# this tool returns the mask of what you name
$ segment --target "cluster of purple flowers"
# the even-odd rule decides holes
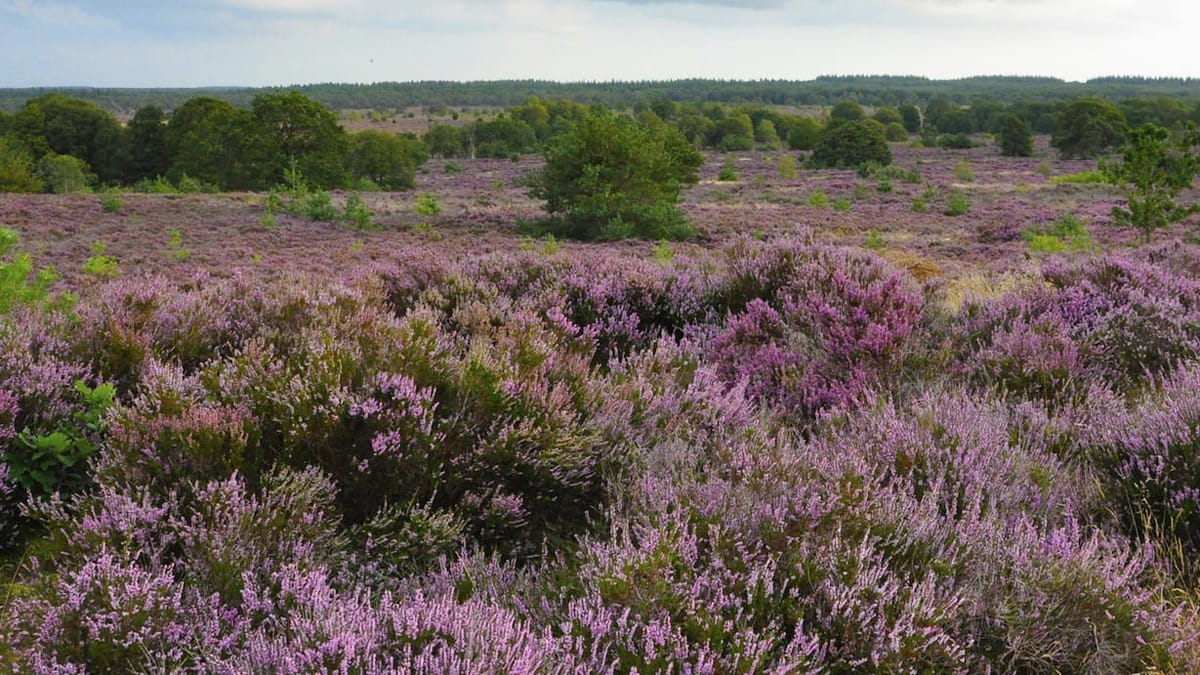
[[[0,590],[0,666],[26,672],[758,673],[1196,672],[1200,664],[1193,596],[1169,591],[1197,583],[1186,557],[1197,549],[1200,285],[1177,256],[1146,262],[1116,257],[1046,265],[1038,285],[945,310],[937,293],[872,253],[805,242],[744,240],[723,250],[651,261],[606,249],[492,254],[456,261],[415,257],[335,282],[305,277],[269,284],[201,276],[182,284],[150,276],[121,279],[91,287],[71,311],[27,310],[0,317],[0,447],[8,458],[23,436],[46,435],[82,418],[75,382],[117,384],[118,402],[89,433],[88,485],[42,495],[6,480],[7,463],[0,464],[0,545],[13,552],[12,583]]]

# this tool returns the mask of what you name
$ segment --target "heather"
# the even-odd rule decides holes
[[[1033,158],[1000,158],[994,149],[930,150],[893,146],[895,169],[782,172],[773,153],[732,153],[737,181],[714,181],[726,160],[710,155],[680,207],[702,235],[696,242],[587,244],[521,237],[516,221],[536,217],[538,204],[514,186],[535,161],[463,160],[465,171],[421,173],[417,187],[441,208],[418,210],[416,194],[366,194],[376,228],[366,232],[281,211],[272,230],[260,224],[266,195],[127,195],[114,213],[90,196],[7,196],[0,213],[20,235],[5,259],[21,263],[10,284],[30,293],[0,313],[0,663],[16,672],[677,673],[1079,673],[1196,672],[1197,504],[1200,251],[1176,224],[1134,249],[1135,234],[1108,225],[1114,196],[1103,186],[1048,183]],[[1097,246],[1050,256],[1028,250],[1022,231],[1049,231],[1070,210],[1089,228]],[[121,263],[121,275],[104,279],[80,271],[96,239]],[[966,215],[943,213],[952,188],[972,201]],[[37,270],[53,264],[63,279],[42,289]],[[1095,164],[1069,160],[1054,170],[1073,174]],[[826,206],[808,203],[817,188],[830,196]]]

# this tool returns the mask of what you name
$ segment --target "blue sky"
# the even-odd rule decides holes
[[[689,77],[810,79],[821,74],[915,74],[941,78],[985,74],[1051,75],[1074,80],[1109,74],[1200,76],[1194,40],[1200,29],[1200,0],[239,0],[109,1],[97,0],[0,0],[0,86],[154,86],[281,85],[306,83],[535,78],[568,81],[662,79]]]

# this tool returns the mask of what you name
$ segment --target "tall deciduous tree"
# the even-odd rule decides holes
[[[532,195],[545,200],[545,210],[561,219],[561,234],[585,239],[634,237],[652,239],[679,239],[690,235],[692,230],[676,207],[683,185],[696,182],[703,158],[679,132],[666,125],[646,127],[601,107],[592,110],[568,131],[552,139],[545,150],[546,168],[535,178]]]
[[[377,130],[367,130],[351,135],[350,140],[350,170],[356,177],[368,179],[381,188],[393,191],[411,189],[414,185],[416,169],[425,159],[416,142],[404,137]]]
[[[251,111],[255,123],[256,139],[262,146],[262,165],[258,175],[271,183],[282,182],[288,170],[294,165],[311,186],[321,188],[344,187],[349,179],[346,162],[349,146],[345,131],[339,126],[336,115],[321,103],[301,93],[294,92],[261,94],[254,98]]]
[[[1122,148],[1120,160],[1100,163],[1107,180],[1121,188],[1127,200],[1126,207],[1114,207],[1112,212],[1117,225],[1133,225],[1142,231],[1144,241],[1149,241],[1154,230],[1166,227],[1200,211],[1200,204],[1182,205],[1175,201],[1181,191],[1192,186],[1200,169],[1200,132],[1191,122],[1182,134],[1173,137],[1170,130],[1148,123],[1128,133],[1128,143]]]
[[[170,165],[170,158],[167,152],[166,139],[166,117],[161,107],[153,104],[138,109],[127,127],[127,132],[129,147],[129,159],[126,171],[126,181],[133,182],[146,178],[165,176]]]
[[[1104,100],[1095,98],[1083,98],[1071,102],[1057,116],[1051,143],[1064,158],[1094,158],[1119,146],[1125,141],[1127,126],[1123,113],[1114,105]]]
[[[262,181],[255,179],[260,149],[254,141],[253,121],[247,111],[240,110],[223,100],[203,96],[190,99],[174,111],[167,127],[165,141],[172,164],[167,175],[177,183],[184,175],[227,189],[246,189],[262,187]]]
[[[122,130],[118,122],[108,113],[93,103],[59,94],[48,94],[28,101],[14,117],[12,130],[38,161],[47,154],[70,155],[85,162],[102,182],[118,182],[123,175],[126,152]]]

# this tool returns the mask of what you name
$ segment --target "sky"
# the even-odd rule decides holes
[[[1196,35],[1200,33],[1200,0],[121,0],[0,0],[0,87],[53,86],[143,87],[260,86],[336,82],[525,79],[592,81],[703,78],[808,80],[823,74],[921,75],[938,79],[983,75],[1047,75],[1075,81],[1103,75],[1200,76]]]

